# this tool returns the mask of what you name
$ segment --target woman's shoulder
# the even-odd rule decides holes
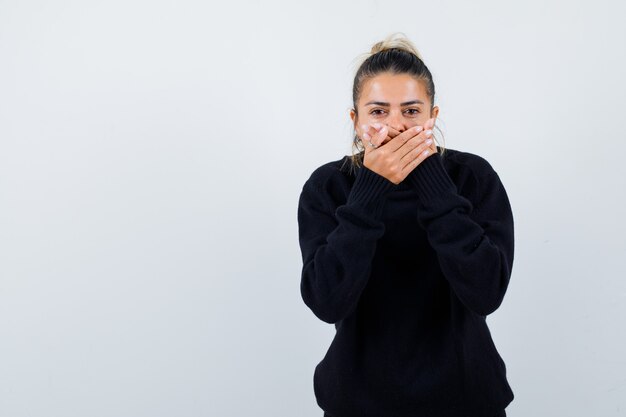
[[[302,187],[301,198],[306,200],[313,199],[321,201],[325,204],[335,206],[345,201],[355,180],[355,175],[352,171],[351,162],[351,158],[348,154],[343,157],[323,163],[314,168]]]
[[[474,188],[485,178],[489,178],[496,173],[487,159],[475,153],[447,147],[441,157],[446,170],[454,182],[461,188],[467,187]],[[304,186],[312,187],[318,190],[325,190],[340,194],[347,193],[355,180],[359,167],[353,164],[351,155],[345,155],[340,158],[323,163],[314,168]]]
[[[471,171],[479,177],[494,170],[493,167],[487,159],[475,153],[450,148],[446,148],[443,158],[449,165],[456,165],[463,169],[466,169]]]
[[[503,187],[501,180],[493,165],[484,157],[472,152],[447,148],[443,158],[446,169],[458,188],[459,192],[471,199],[480,199],[484,194]]]
[[[326,162],[314,168],[306,182],[319,187],[324,187],[330,182],[342,181],[341,182],[349,181],[349,177],[353,175],[350,165],[351,163],[350,156],[346,155],[338,159]]]

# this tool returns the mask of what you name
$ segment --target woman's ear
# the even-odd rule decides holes
[[[351,108],[350,113],[350,117],[353,123],[354,129],[357,133],[358,131],[357,124],[356,113],[353,108],[352,110]]]
[[[438,106],[434,106],[431,112],[431,118],[435,118],[436,119],[438,115],[439,111],[439,107]]]

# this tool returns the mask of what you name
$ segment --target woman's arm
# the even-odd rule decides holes
[[[353,311],[368,281],[371,269],[371,262],[374,255],[378,239],[383,236],[385,228],[381,216],[387,193],[397,185],[364,166],[358,170],[355,181],[345,204],[336,207],[323,183],[312,177],[304,184],[299,200],[298,210],[299,240],[303,262],[301,278],[301,294],[305,303],[317,317],[328,323],[334,323],[343,319]]]
[[[514,221],[508,197],[500,178],[487,161],[479,157],[480,164],[474,167],[475,180],[473,194],[477,196],[474,203],[460,195],[444,167],[442,157],[438,152],[425,159],[406,178],[418,189],[419,199],[417,218],[419,223],[426,231],[429,242],[437,254],[442,271],[458,297],[466,307],[480,315],[485,316],[495,311],[501,304],[509,284],[514,255]]]

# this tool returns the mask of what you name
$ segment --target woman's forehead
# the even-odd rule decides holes
[[[402,103],[415,100],[419,100],[424,103],[428,100],[424,83],[407,74],[392,74],[384,73],[369,79],[364,83],[362,91],[361,100],[364,103],[374,101],[390,103],[392,105],[399,105]]]

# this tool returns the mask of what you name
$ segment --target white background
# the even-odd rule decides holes
[[[626,301],[624,193],[626,189],[624,103],[626,92],[625,3],[617,1],[431,2],[400,1],[236,2],[110,0],[106,1],[0,1],[0,417],[71,416],[322,416],[313,394],[312,377],[334,334],[334,326],[319,321],[302,301],[299,288],[302,263],[297,238],[296,204],[302,185],[316,166],[351,153],[350,107],[355,58],[390,33],[402,30],[416,45],[433,74],[446,147],[483,155],[499,173],[510,197],[516,225],[516,250],[511,283],[502,306],[487,319],[496,345],[506,364],[515,399],[507,409],[508,416],[626,416]]]

